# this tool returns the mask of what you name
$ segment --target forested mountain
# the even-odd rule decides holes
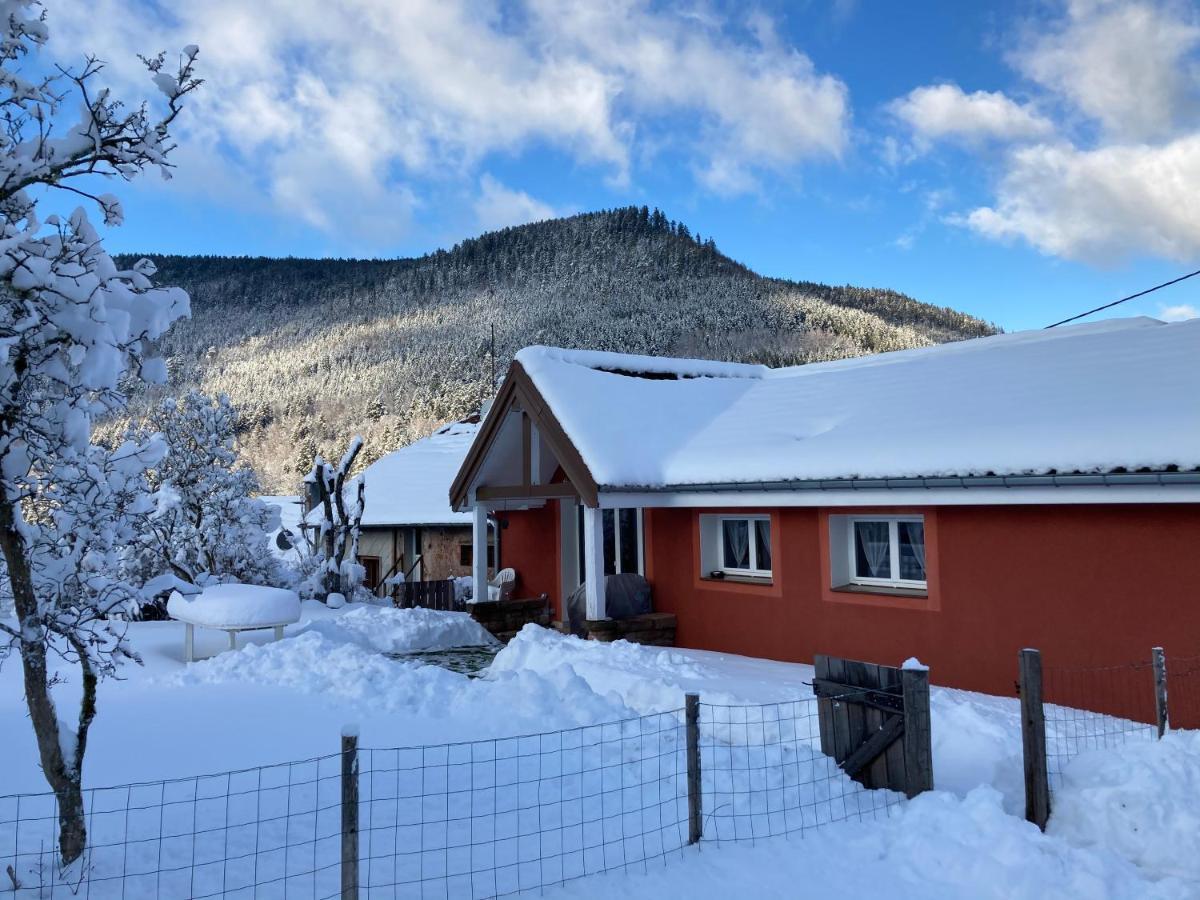
[[[192,297],[193,318],[176,324],[162,344],[169,356],[170,392],[192,387],[229,394],[242,413],[242,446],[268,489],[291,492],[316,451],[338,454],[355,431],[366,437],[364,462],[417,438],[448,418],[474,411],[491,389],[490,329],[495,327],[496,371],[501,374],[518,348],[535,343],[656,354],[679,354],[781,365],[827,359],[988,334],[994,326],[949,308],[930,306],[888,289],[843,287],[762,277],[720,253],[714,244],[654,210],[630,207],[503,229],[417,259],[378,260],[284,259],[149,255],[159,267],[158,282],[183,286]],[[134,411],[147,399],[143,394],[133,399]]]

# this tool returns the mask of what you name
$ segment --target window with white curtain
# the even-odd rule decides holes
[[[764,577],[772,574],[772,564],[770,518],[765,516],[751,517],[721,517],[719,536],[719,569],[727,574]]]
[[[844,533],[848,542],[848,560],[847,571],[850,583],[924,589],[927,583],[924,522],[922,517],[850,517]]]

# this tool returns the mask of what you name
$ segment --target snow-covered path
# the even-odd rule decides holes
[[[382,655],[482,641],[468,617],[359,607],[337,612],[307,603],[302,619],[279,644],[247,634],[243,650],[223,653],[224,634],[199,632],[196,652],[214,657],[186,667],[182,663],[182,627],[172,622],[132,625],[132,641],[147,665],[127,670],[125,681],[104,683],[88,758],[87,784],[110,785],[232,770],[336,753],[342,725],[357,723],[364,748],[412,746],[555,731],[678,709],[687,690],[714,704],[777,703],[811,697],[811,667],[704,652],[587,643],[530,627],[499,654],[488,678],[475,680],[428,665]],[[932,691],[935,791],[875,822],[842,822],[807,832],[804,840],[766,840],[754,846],[708,845],[626,873],[584,878],[551,892],[563,896],[646,896],[687,892],[720,897],[753,883],[757,896],[794,896],[798,882],[857,894],[886,878],[897,896],[1200,897],[1200,733],[1176,733],[1166,739],[1081,757],[1068,767],[1047,836],[1024,823],[1017,700],[936,688]],[[19,667],[11,660],[0,669],[0,795],[45,791],[21,697]]]

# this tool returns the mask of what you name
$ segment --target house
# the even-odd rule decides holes
[[[448,488],[463,461],[478,428],[478,422],[464,421],[444,425],[433,434],[379,458],[358,476],[365,480],[364,505],[359,543],[359,562],[365,567],[365,586],[380,593],[386,579],[400,572],[409,580],[437,580],[470,574],[473,560],[471,514],[452,510],[447,499]],[[487,565],[491,567],[493,550],[489,536]]]
[[[500,563],[520,571],[526,594],[545,591],[561,620],[563,599],[584,581],[589,621],[606,619],[599,573],[637,571],[651,582],[655,610],[676,615],[678,645],[800,662],[824,653],[894,664],[914,655],[931,666],[939,683],[994,692],[1011,692],[1018,649],[1039,646],[1055,666],[1145,659],[1154,644],[1186,657],[1200,654],[1200,594],[1195,573],[1200,545],[1200,320],[1173,324],[1138,318],[982,338],[939,346],[788,368],[530,347],[518,355],[450,490],[453,509],[471,513],[481,540],[493,513],[505,530]]]

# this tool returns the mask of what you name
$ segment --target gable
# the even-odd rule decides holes
[[[597,505],[597,484],[578,451],[567,436],[539,390],[529,378],[522,365],[514,360],[499,392],[450,488],[450,504],[456,510],[466,510],[471,506],[472,494],[492,507],[538,505],[548,499],[578,496],[587,506]],[[562,479],[554,478],[561,471]]]

